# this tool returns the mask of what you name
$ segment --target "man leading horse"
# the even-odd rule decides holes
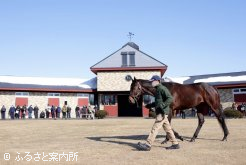
[[[197,109],[198,125],[193,136],[190,141],[194,142],[198,135],[205,121],[204,116],[209,109],[210,108],[214,113],[219,122],[219,123],[222,128],[224,135],[222,141],[226,140],[229,133],[227,126],[225,122],[225,118],[220,101],[220,97],[218,92],[216,88],[205,83],[184,84],[186,85],[173,82],[161,82],[161,84],[167,88],[170,92],[173,98],[173,102],[169,105],[171,110],[168,116],[169,123],[171,123],[172,111],[186,109],[195,107]],[[130,92],[129,101],[132,103],[136,103],[143,94],[148,94],[154,96],[156,95],[156,88],[152,87],[152,82],[148,80],[135,79],[135,76],[132,82]],[[177,132],[173,130],[175,136],[181,140],[183,139]],[[165,142],[170,139],[167,135]]]
[[[173,100],[173,98],[169,91],[166,87],[161,84],[161,78],[156,75],[151,78],[152,84],[152,86],[156,89],[155,98],[155,102],[148,106],[148,108],[155,107],[156,111],[156,117],[155,122],[147,139],[147,143],[143,143],[139,142],[138,145],[139,150],[149,151],[151,148],[151,146],[155,139],[157,135],[160,128],[163,127],[164,130],[172,143],[172,146],[168,147],[165,148],[168,149],[180,149],[179,144],[176,138],[175,137],[174,133],[168,120],[168,116],[170,109],[169,107]]]

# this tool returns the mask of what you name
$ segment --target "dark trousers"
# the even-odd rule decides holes
[[[185,119],[186,117],[184,110],[183,112],[181,112],[182,119]]]
[[[32,117],[32,112],[28,112],[28,118],[31,119]]]
[[[49,111],[46,111],[46,118],[49,118]]]
[[[2,120],[5,120],[5,112],[1,112],[1,116]]]
[[[192,110],[192,117],[195,117],[196,113],[196,112]]]
[[[22,114],[21,118],[24,119],[25,119],[25,113],[22,113]]]
[[[61,117],[66,119],[66,112],[62,112],[62,114],[63,116]]]
[[[38,111],[34,111],[35,120],[36,119],[38,118]]]
[[[57,118],[60,118],[60,112],[57,112]]]
[[[67,112],[67,118],[71,118],[71,112]]]
[[[80,118],[80,116],[79,111],[76,111],[76,118]]]
[[[11,119],[14,119],[14,112],[12,113],[10,113]]]
[[[55,112],[53,111],[50,113],[52,114],[52,118],[55,118]]]
[[[18,119],[19,119],[19,114],[17,113],[15,113],[15,118]]]

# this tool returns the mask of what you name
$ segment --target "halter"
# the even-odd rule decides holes
[[[133,95],[128,96],[131,98],[136,102],[137,106],[138,107],[139,107],[138,102],[138,100],[141,95],[144,88],[143,89],[141,85],[138,81],[137,84],[139,90],[135,93],[137,94],[133,93]]]

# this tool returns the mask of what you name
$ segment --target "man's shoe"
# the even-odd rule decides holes
[[[150,151],[151,150],[151,146],[150,146],[145,143],[138,142],[138,146],[137,144],[138,148],[138,150],[145,151]]]
[[[174,149],[179,149],[180,148],[179,144],[173,144],[172,146],[168,147],[166,147],[167,150]]]

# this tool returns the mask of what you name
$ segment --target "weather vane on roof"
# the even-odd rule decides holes
[[[131,32],[128,33],[130,34],[126,35],[129,37],[131,43],[131,40],[134,34]]]

